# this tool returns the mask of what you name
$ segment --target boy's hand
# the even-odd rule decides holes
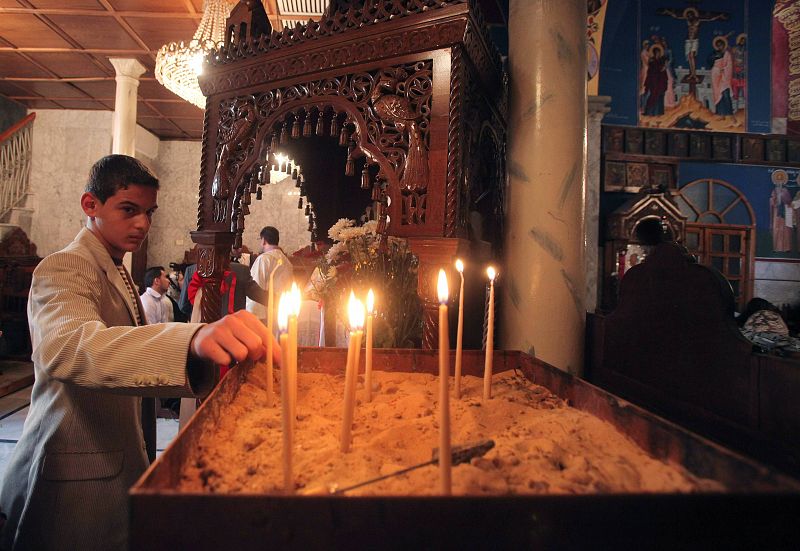
[[[253,360],[260,360],[266,353],[266,347],[267,339],[274,339],[263,323],[251,313],[244,310],[240,310],[217,321],[203,326],[194,336],[190,344],[190,355],[195,358],[210,361],[220,365],[228,365],[248,359]],[[273,358],[276,363],[280,363],[280,348],[277,342],[273,342]]]

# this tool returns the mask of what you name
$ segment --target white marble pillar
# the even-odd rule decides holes
[[[586,290],[585,308],[587,312],[594,312],[598,304],[599,292],[599,225],[600,195],[602,188],[600,179],[601,169],[601,124],[603,116],[610,110],[611,97],[607,96],[588,96],[587,157],[585,207],[586,224],[585,239]]]
[[[509,175],[505,271],[498,283],[503,295],[503,348],[523,350],[556,367],[577,374],[583,370],[585,314],[585,195],[587,95],[586,88],[586,0],[510,0],[509,34],[510,46]]]
[[[135,147],[137,104],[137,92],[139,84],[139,78],[147,68],[135,58],[108,58],[116,72],[116,85],[115,106],[113,122],[113,130],[112,153],[135,156]]]
[[[136,153],[135,143],[136,131],[137,103],[137,92],[139,84],[139,78],[147,68],[135,58],[109,58],[110,62],[115,69],[116,77],[115,107],[112,125],[112,153],[128,155],[134,157]],[[132,271],[132,255],[126,253],[123,258],[123,263],[129,271]]]

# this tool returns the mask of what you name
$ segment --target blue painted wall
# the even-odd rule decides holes
[[[783,258],[800,259],[800,240],[798,240],[797,228],[792,228],[792,252],[773,252],[770,224],[770,197],[775,186],[772,182],[772,173],[778,169],[785,170],[789,176],[787,188],[792,198],[796,197],[800,188],[798,184],[799,170],[774,166],[745,166],[741,165],[685,162],[679,165],[679,177],[678,186],[682,187],[691,182],[702,179],[713,178],[725,181],[737,188],[747,199],[755,213],[756,223],[756,258]]]

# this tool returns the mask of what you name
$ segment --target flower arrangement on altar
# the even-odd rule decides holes
[[[358,295],[366,295],[367,289],[372,288],[376,294],[375,334],[374,341],[376,347],[392,347],[403,348],[420,346],[422,331],[421,305],[417,293],[417,280],[418,260],[411,252],[405,239],[383,236],[377,233],[377,222],[373,220],[357,227],[354,220],[341,218],[329,229],[328,234],[334,243],[320,259],[309,281],[305,295],[320,301],[327,308],[332,308],[336,314],[337,323],[345,324],[347,319],[347,299],[352,288]]]

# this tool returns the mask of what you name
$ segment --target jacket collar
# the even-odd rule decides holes
[[[110,254],[105,247],[100,241],[88,228],[84,227],[75,238],[74,242],[88,250],[92,255],[97,263],[104,272],[107,278],[115,289],[123,299],[133,323],[135,326],[137,317],[135,307],[125,282]],[[137,294],[135,289],[131,290]],[[123,265],[123,270],[127,271]],[[139,308],[141,312],[141,306]]]

